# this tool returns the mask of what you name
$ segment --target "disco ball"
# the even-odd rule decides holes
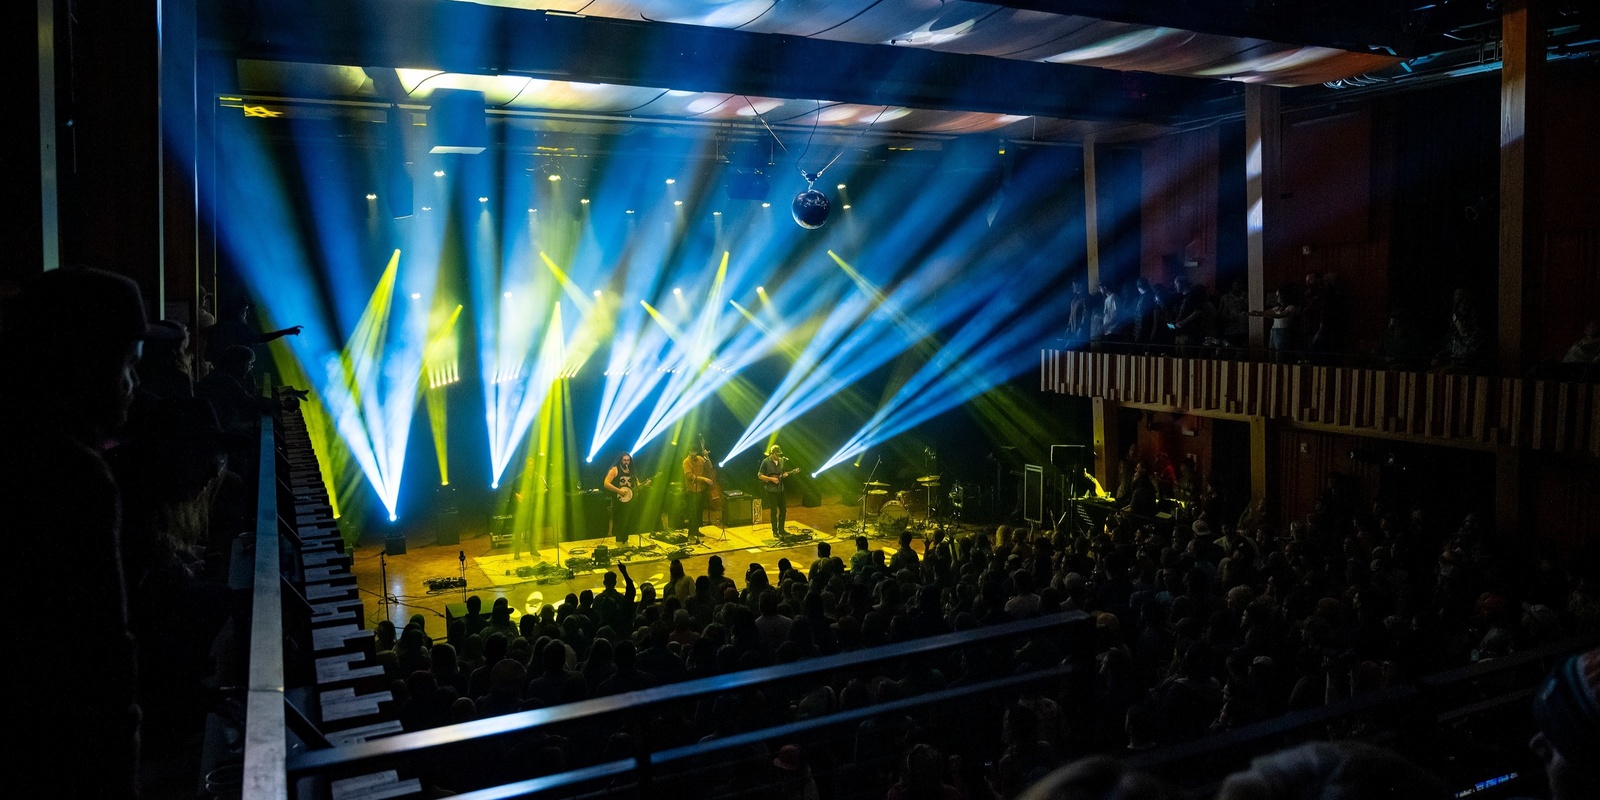
[[[797,224],[806,229],[818,229],[826,223],[830,212],[830,202],[824,194],[814,189],[807,189],[796,196],[792,204],[792,215]]]

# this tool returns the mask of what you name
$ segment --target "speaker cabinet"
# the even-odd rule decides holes
[[[754,523],[754,504],[755,500],[753,496],[736,493],[729,493],[724,496],[721,523],[721,527],[747,526]]]
[[[406,537],[402,534],[392,534],[385,537],[385,554],[389,556],[404,555],[407,551],[407,542]]]

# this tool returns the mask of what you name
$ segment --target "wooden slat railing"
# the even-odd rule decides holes
[[[1043,349],[1041,353],[1040,390],[1065,395],[1100,397],[1118,402],[1167,408],[1180,412],[1254,416],[1341,428],[1358,435],[1388,435],[1433,440],[1440,444],[1486,449],[1504,447],[1600,457],[1600,384],[1476,375],[1441,374],[1351,367],[1289,364]]]

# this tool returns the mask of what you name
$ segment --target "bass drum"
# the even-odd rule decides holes
[[[904,523],[909,519],[909,513],[905,506],[898,501],[889,501],[883,505],[878,515],[879,525],[892,525]]]
[[[865,501],[865,510],[868,515],[874,515],[880,513],[888,498],[888,494],[887,490],[877,489],[866,492]]]

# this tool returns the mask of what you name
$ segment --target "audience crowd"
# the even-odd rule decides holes
[[[1268,358],[1275,363],[1366,363],[1380,368],[1478,373],[1493,367],[1492,320],[1486,323],[1464,289],[1452,292],[1442,327],[1430,331],[1409,308],[1392,308],[1383,331],[1364,343],[1352,329],[1350,302],[1336,274],[1307,272],[1302,284],[1288,283],[1269,291],[1261,308],[1251,308],[1244,280],[1234,279],[1225,293],[1218,294],[1180,274],[1167,284],[1140,277],[1120,285],[1102,284],[1091,295],[1081,280],[1070,283],[1064,337],[1072,345],[1108,352],[1161,353],[1237,357],[1248,351],[1250,317],[1262,317]],[[1535,366],[1533,377],[1585,380],[1600,376],[1600,320],[1592,320],[1559,360]]]
[[[188,329],[176,322],[148,323],[139,287],[124,277],[96,270],[59,269],[33,279],[5,305],[0,326],[0,478],[8,491],[0,515],[18,566],[6,584],[7,606],[18,611],[17,641],[39,652],[10,662],[14,740],[0,759],[18,796],[133,797],[153,780],[140,778],[140,763],[193,751],[205,711],[217,698],[214,644],[235,609],[225,574],[231,536],[253,527],[255,423],[280,405],[258,394],[249,375],[255,354],[243,343],[219,351],[216,370],[194,358]],[[93,769],[64,768],[63,752],[92,753]],[[75,609],[68,627],[50,611],[65,602]]]
[[[1446,668],[1493,659],[1579,633],[1600,633],[1600,597],[1590,563],[1512,549],[1474,512],[1447,523],[1414,509],[1387,507],[1330,487],[1310,518],[1275,527],[1257,504],[1236,520],[1214,519],[1203,496],[1168,523],[1120,512],[1090,532],[933,533],[924,546],[905,533],[891,556],[863,536],[847,559],[823,543],[810,563],[779,562],[775,575],[752,563],[736,581],[714,555],[704,575],[689,577],[676,561],[666,586],[635,585],[624,564],[606,575],[603,591],[576,593],[514,621],[504,598],[438,631],[420,614],[400,629],[380,623],[376,644],[402,701],[401,719],[413,729],[551,705],[1066,611],[1092,615],[1097,675],[1092,699],[1040,691],[1004,704],[963,706],[958,719],[892,715],[863,722],[853,736],[794,742],[772,752],[756,747],[712,772],[719,791],[779,782],[797,797],[887,797],[1010,798],[1077,756],[1131,754],[1382,690]],[[552,772],[593,763],[646,735],[657,749],[888,702],[1059,662],[1065,643],[1044,637],[1005,647],[882,667],[878,674],[784,690],[737,692],[653,720],[650,730],[598,730],[587,736],[531,741],[538,769]],[[1228,797],[1277,796],[1240,787]],[[1319,763],[1333,756],[1319,751],[1306,756]],[[1420,787],[1434,780],[1412,768]]]

